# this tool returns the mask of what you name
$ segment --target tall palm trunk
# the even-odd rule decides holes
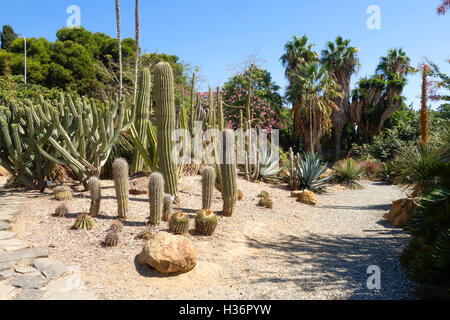
[[[424,145],[428,145],[429,141],[429,115],[427,105],[427,66],[423,66],[422,79],[422,89],[421,110],[420,114],[421,132],[421,136],[422,142]]]
[[[116,12],[117,33],[118,41],[118,46],[119,66],[119,100],[121,100],[122,99],[123,83],[122,60],[122,54],[121,37],[121,33],[120,12],[120,5],[119,0],[115,0]]]
[[[139,6],[139,0],[136,0],[135,9],[135,39],[136,43],[135,50],[135,64],[134,85],[134,102],[136,103],[137,90],[138,72],[139,61],[140,51],[140,27]]]

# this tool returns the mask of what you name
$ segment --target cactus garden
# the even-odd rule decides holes
[[[276,63],[285,82],[284,91],[256,54],[233,66],[231,77],[218,80],[194,63],[188,63],[177,56],[144,49],[148,40],[141,37],[139,1],[134,4],[135,38],[121,39],[120,1],[116,0],[116,23],[113,36],[89,31],[80,26],[59,29],[55,43],[42,38],[20,38],[9,25],[1,32],[0,71],[0,264],[25,248],[10,239],[11,232],[38,247],[48,248],[49,256],[81,269],[82,285],[104,300],[249,299],[415,299],[425,297],[449,297],[448,271],[450,263],[449,176],[450,114],[448,102],[450,86],[447,69],[428,58],[409,57],[403,48],[384,48],[381,57],[368,57],[355,41],[337,35],[319,51],[312,36],[294,35],[278,48]],[[12,217],[7,200],[18,195],[23,199],[19,215]],[[383,291],[367,279],[373,267],[383,273]],[[21,66],[23,42],[29,43],[29,67]],[[357,74],[364,63],[375,67],[368,76]],[[412,90],[421,97],[418,108],[409,100]],[[1,270],[0,289],[6,284],[8,274]],[[444,16],[448,6],[445,1],[437,13]]]

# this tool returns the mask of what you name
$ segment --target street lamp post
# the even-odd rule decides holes
[[[24,79],[25,85],[27,82],[27,47],[26,38],[23,34],[19,34],[19,36],[22,36],[24,40]]]

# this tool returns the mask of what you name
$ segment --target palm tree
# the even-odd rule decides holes
[[[123,84],[122,65],[122,54],[121,37],[121,33],[120,12],[120,5],[119,0],[115,0],[116,14],[117,33],[118,41],[118,46],[119,66],[119,100],[123,99],[122,98],[122,94],[123,88],[122,89]]]
[[[341,139],[341,133],[342,129],[345,124],[350,108],[350,86],[351,76],[356,72],[359,65],[359,61],[357,56],[358,48],[349,45],[351,41],[338,36],[334,42],[328,42],[325,50],[322,51],[321,56],[321,62],[333,76],[340,87],[340,96],[336,98],[334,102],[337,106],[339,108],[332,113],[332,121],[335,132],[336,156],[340,155]]]
[[[297,135],[300,136],[309,151],[314,152],[315,150],[320,151],[321,148],[320,141],[323,136],[331,130],[331,117],[332,113],[337,107],[334,101],[340,95],[338,86],[339,87],[327,70],[317,62],[313,62],[299,67],[289,75],[292,81],[287,90],[287,99],[292,102],[297,102],[293,107],[293,111],[295,116],[294,121]]]
[[[138,72],[139,61],[140,49],[140,27],[139,6],[139,0],[136,0],[135,5],[135,39],[136,43],[135,50],[135,64],[134,85],[134,102],[136,103],[137,90]]]
[[[404,77],[414,69],[410,65],[410,59],[402,48],[398,49],[390,49],[387,56],[380,57],[380,62],[375,70],[379,74],[385,75],[387,79],[391,80],[394,79],[399,79]]]

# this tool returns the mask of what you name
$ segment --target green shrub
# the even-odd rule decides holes
[[[337,181],[343,184],[352,189],[361,189],[364,187],[356,181],[361,178],[364,171],[360,164],[358,164],[355,160],[351,159],[346,159],[336,162],[333,167],[336,172],[336,177]]]

